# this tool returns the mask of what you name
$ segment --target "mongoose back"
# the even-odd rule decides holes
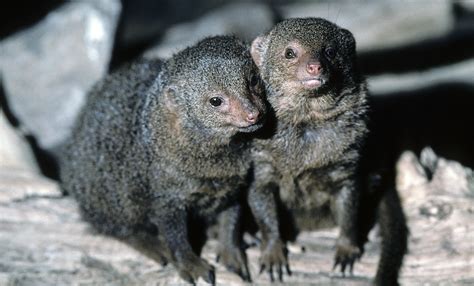
[[[308,228],[323,214],[322,209],[328,209],[334,216],[335,221],[340,228],[340,235],[337,241],[334,267],[340,265],[342,272],[351,271],[355,260],[360,257],[368,231],[373,225],[361,227],[360,207],[370,205],[374,210],[378,205],[360,204],[370,193],[367,186],[361,187],[362,182],[367,182],[360,166],[360,154],[368,132],[367,121],[368,104],[366,84],[357,67],[356,60],[355,39],[351,33],[326,20],[318,18],[289,19],[279,23],[265,35],[256,38],[252,43],[251,54],[259,69],[267,91],[267,98],[274,112],[274,133],[267,138],[256,140],[253,148],[254,180],[249,192],[250,206],[265,240],[278,240],[280,235],[287,235],[282,219],[295,223],[298,230]],[[380,195],[378,201],[391,200],[380,207],[385,211],[395,209],[395,217],[402,211],[398,201],[393,201],[393,192],[386,196]],[[385,281],[388,285],[397,280],[396,274],[393,281]],[[399,265],[395,265],[394,273],[398,273]],[[263,264],[271,274],[272,269]],[[400,240],[407,237],[400,233]],[[391,265],[381,261],[380,265]],[[375,211],[366,213],[376,215]],[[386,249],[385,254],[392,253]],[[281,268],[278,273],[281,278]],[[388,235],[385,228],[383,232]]]
[[[108,76],[93,88],[86,104],[77,122],[62,161],[62,184],[65,190],[73,195],[79,203],[83,217],[99,231],[125,241],[159,262],[171,262],[184,280],[193,283],[200,277],[210,283],[215,283],[214,268],[199,256],[199,251],[190,243],[189,236],[196,237],[198,233],[189,233],[192,220],[209,221],[215,214],[236,203],[245,184],[250,162],[249,144],[240,134],[253,131],[261,126],[260,120],[266,112],[265,104],[257,86],[257,72],[246,46],[233,37],[220,36],[205,39],[195,45],[180,52],[165,62],[141,60],[123,68]]]

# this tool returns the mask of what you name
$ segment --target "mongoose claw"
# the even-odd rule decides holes
[[[200,277],[204,279],[203,280],[212,285],[215,285],[215,271],[213,266],[209,264],[204,260],[200,258],[197,258],[197,261],[190,260],[180,264],[178,267],[178,272],[180,277],[184,280],[191,284],[195,285],[195,283]]]
[[[333,268],[333,272],[340,264],[341,274],[345,275],[346,268],[349,266],[348,273],[352,275],[353,271],[353,266],[356,260],[360,258],[361,252],[358,247],[351,244],[348,239],[340,238],[337,243],[337,246]]]
[[[237,246],[229,246],[225,247],[221,247],[218,252],[218,255],[215,262],[219,262],[225,266],[227,270],[235,273],[240,276],[243,281],[248,282],[252,282],[250,273],[248,268],[247,259],[245,251]]]
[[[178,271],[179,276],[185,281],[190,284],[193,285],[195,285],[195,281],[194,280],[186,271]]]
[[[279,240],[268,243],[262,253],[260,260],[260,274],[266,270],[269,276],[270,281],[274,283],[274,269],[278,275],[279,282],[283,282],[283,266],[290,277],[292,275],[291,271],[289,267],[288,258],[287,260],[288,251],[284,243]]]

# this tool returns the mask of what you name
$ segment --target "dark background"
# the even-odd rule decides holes
[[[434,82],[423,86],[401,91],[374,92],[371,97],[372,102],[371,125],[372,134],[371,141],[372,147],[380,154],[395,158],[404,150],[409,149],[418,152],[425,146],[430,146],[442,156],[455,160],[472,167],[474,166],[474,144],[472,112],[474,108],[474,83],[451,80],[447,82]],[[449,65],[474,58],[474,12],[456,1],[452,1],[451,10],[454,22],[450,31],[441,35],[392,47],[362,51],[359,55],[360,67],[366,76],[410,74]],[[195,19],[210,10],[228,3],[230,1],[206,0],[178,0],[174,1],[154,0],[123,0],[121,13],[115,33],[112,53],[108,70],[112,70],[121,64],[136,57],[159,40],[165,31],[174,24]],[[57,0],[29,1],[23,0],[0,4],[0,40],[31,26],[43,19],[48,13],[66,2]],[[47,150],[40,149],[33,135],[28,137],[43,172],[50,177],[56,177],[54,162]],[[18,119],[9,107],[3,88],[1,88],[1,106],[13,127],[19,125]],[[271,7],[276,22],[282,19],[279,7],[292,1],[260,1]]]

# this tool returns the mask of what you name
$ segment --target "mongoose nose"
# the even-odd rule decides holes
[[[307,71],[310,75],[315,76],[320,75],[323,69],[320,63],[318,62],[309,62],[306,67]]]
[[[257,111],[247,114],[247,119],[246,117],[247,122],[251,123],[252,124],[256,123],[258,121],[259,115],[260,115],[258,111]]]

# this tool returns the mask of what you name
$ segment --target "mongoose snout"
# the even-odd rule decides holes
[[[327,81],[329,77],[328,74],[330,70],[326,67],[329,63],[323,63],[324,59],[322,60],[319,52],[314,55],[311,55],[311,50],[309,47],[305,47],[301,45],[298,45],[299,49],[297,54],[295,55],[298,59],[296,70],[296,80],[299,81],[304,89],[311,90],[317,89],[324,85]]]
[[[306,66],[306,69],[309,75],[314,76],[318,76],[322,73],[323,69],[320,63],[320,62],[312,60],[308,62]]]
[[[246,120],[251,124],[255,124],[258,120],[260,116],[259,112],[257,111],[253,111],[255,112],[248,113],[247,116]]]
[[[264,122],[267,111],[267,105],[262,99],[262,95],[264,91],[263,83],[257,75],[251,74],[248,84],[250,92],[247,96],[229,96],[228,122],[229,124],[238,128],[240,132],[252,132],[262,127]]]
[[[265,109],[261,108],[263,104],[259,98],[255,103],[245,99],[241,98],[230,97],[222,96],[220,99],[219,105],[214,107],[220,108],[222,112],[226,114],[227,118],[226,120],[229,125],[239,128],[239,131],[248,132],[248,128],[252,129],[251,132],[262,126],[261,125],[260,120],[264,117]]]

